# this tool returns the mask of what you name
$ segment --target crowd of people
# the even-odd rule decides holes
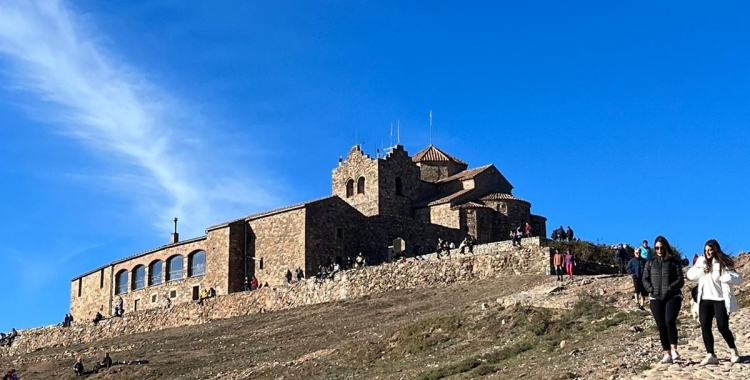
[[[16,329],[12,328],[10,332],[6,334],[7,333],[4,333],[0,332],[0,346],[5,346],[10,347],[15,339],[18,337],[18,333]]]
[[[569,242],[573,242],[575,238],[574,237],[574,233],[573,229],[568,225],[566,230],[562,225],[560,227],[552,231],[551,237],[553,241],[565,242],[565,241]]]
[[[81,357],[77,357],[75,362],[72,368],[76,376],[83,376],[101,372],[110,369],[112,366],[117,364],[122,365],[139,365],[148,364],[150,361],[141,359],[128,361],[116,362],[112,359],[109,353],[105,353],[104,357],[100,362],[95,363],[92,371],[86,372],[83,362]]]

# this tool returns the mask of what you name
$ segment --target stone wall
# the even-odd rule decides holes
[[[137,306],[140,310],[156,306],[151,301],[154,295],[162,295],[172,290],[177,291],[176,296],[172,298],[173,303],[186,302],[192,300],[192,293],[185,291],[187,285],[183,284],[184,280],[179,280],[166,282],[166,260],[177,255],[182,255],[182,279],[188,276],[189,254],[201,250],[206,251],[207,262],[212,253],[207,248],[205,236],[172,244],[114,263],[72,281],[71,286],[71,306],[70,311],[74,318],[86,318],[93,317],[98,310],[104,315],[111,315],[114,306],[113,302],[117,297],[122,296],[126,310],[133,310]],[[149,265],[158,260],[162,261],[162,271],[159,284],[149,286],[148,281],[150,274]],[[145,282],[143,288],[134,290],[132,284],[133,269],[142,265],[145,269]],[[116,295],[116,275],[122,271],[128,271],[128,292]],[[207,265],[206,272],[211,271],[211,266]],[[199,280],[190,282],[200,284]]]
[[[332,175],[332,188],[333,194],[338,196],[367,216],[376,215],[379,209],[379,195],[378,191],[379,181],[379,167],[378,160],[371,158],[362,151],[359,146],[355,146],[350,151],[346,158],[341,165],[334,169]],[[357,183],[360,179],[364,179],[364,193],[358,193]],[[347,183],[353,180],[353,187],[350,194],[347,193]]]
[[[460,222],[459,211],[452,209],[450,203],[443,204],[430,207],[430,221],[431,223],[451,228],[459,229],[461,227]]]
[[[255,263],[254,272],[260,284],[278,285],[285,282],[285,275],[288,269],[294,270],[298,267],[305,268],[305,230],[306,206],[303,207],[263,217],[249,221],[249,227],[254,237],[252,241]]]
[[[301,267],[307,277],[316,274],[320,265],[327,265],[334,262],[345,264],[347,255],[354,259],[359,252],[366,252],[370,239],[365,227],[366,218],[362,214],[340,198],[334,197],[325,200],[312,203],[307,205],[305,226],[305,263]],[[292,272],[298,267],[291,267]]]
[[[508,241],[475,246],[474,255],[460,255],[455,250],[450,259],[437,260],[432,257],[425,261],[411,260],[404,263],[387,264],[342,272],[333,280],[318,285],[311,279],[280,286],[265,288],[250,292],[233,293],[208,300],[201,305],[192,302],[173,305],[172,309],[154,309],[127,313],[121,318],[108,319],[95,326],[86,318],[77,318],[73,326],[66,328],[54,326],[21,331],[11,348],[0,348],[0,357],[31,352],[42,348],[66,346],[79,343],[85,343],[130,334],[205,323],[215,320],[262,312],[276,311],[314,304],[354,298],[401,289],[429,286],[440,286],[458,282],[473,281],[488,278],[529,273],[543,273],[548,269],[550,257],[548,248],[541,247],[544,241],[538,238],[523,239],[523,249],[513,248]]]
[[[419,168],[413,163],[411,158],[401,145],[397,145],[384,159],[378,161],[379,169],[379,214],[409,217],[412,217],[412,200],[418,199],[421,193],[422,182],[420,179]],[[397,178],[399,179],[401,194],[397,194]]]

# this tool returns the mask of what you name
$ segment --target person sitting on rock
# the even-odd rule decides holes
[[[77,377],[78,376],[82,376],[84,373],[84,367],[83,365],[80,357],[79,356],[76,360],[75,364],[73,366],[74,371]]]
[[[10,347],[14,340],[18,335],[18,333],[16,329],[14,328],[13,327],[11,331],[7,336],[6,341],[6,345]]]
[[[208,298],[208,291],[205,289],[203,289],[200,294],[199,301],[198,299],[198,304],[202,305],[204,300]]]
[[[109,353],[105,353],[105,357],[103,359],[101,363],[101,367],[107,369],[109,369],[112,365],[113,362],[111,358]]]
[[[248,277],[245,277],[244,281],[243,288],[244,291],[248,291],[250,290],[250,286]]]
[[[253,276],[250,283],[250,290],[254,290],[258,289],[259,285],[259,282],[255,276]]]
[[[355,260],[355,267],[358,268],[365,266],[365,260],[362,253],[363,252],[359,252]]]
[[[209,298],[212,298],[216,297],[216,292],[214,288],[212,287],[211,286],[208,290],[208,294]]]
[[[285,275],[285,276],[287,283],[291,283],[293,277],[292,273],[290,269],[288,269]]]
[[[97,312],[93,320],[94,325],[98,325],[99,322],[104,319],[102,314],[101,313],[97,311]]]
[[[12,369],[6,373],[3,377],[2,379],[5,380],[18,380],[18,377],[16,373],[15,369]]]

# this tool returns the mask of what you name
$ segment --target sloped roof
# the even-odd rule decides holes
[[[493,166],[494,165],[490,164],[476,168],[460,172],[448,177],[439,180],[435,183],[444,183],[456,180],[460,180],[461,181],[471,179],[480,173],[481,173]]]
[[[450,202],[459,197],[467,194],[473,191],[475,189],[464,189],[448,194],[444,193],[430,199],[420,202],[416,207],[434,206]]]
[[[452,207],[452,209],[459,209],[478,208],[487,208],[492,209],[492,208],[486,205],[472,201],[471,201]]]
[[[324,197],[313,200],[295,204],[288,206],[258,213],[250,215],[223,223],[211,226],[206,229],[207,233],[212,230],[228,226],[229,225],[241,221],[248,221],[268,216],[293,210],[302,208],[310,204],[314,203],[331,198],[336,197],[336,195],[331,195]]]
[[[416,163],[419,162],[452,162],[460,164],[467,165],[467,163],[445,152],[430,144],[428,147],[415,154],[412,158],[412,161]]]
[[[529,203],[531,203],[527,201],[516,197],[511,194],[503,193],[491,193],[479,198],[482,200],[511,200],[524,202]]]

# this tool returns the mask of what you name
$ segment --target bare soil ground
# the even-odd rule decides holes
[[[42,350],[15,358],[0,358],[0,370],[16,368],[22,380],[73,379],[72,365],[76,356],[81,356],[88,370],[109,351],[115,361],[148,360],[146,365],[117,365],[106,371],[86,375],[91,379],[469,379],[475,378],[504,379],[516,378],[561,379],[583,378],[598,379],[620,378],[637,373],[658,356],[658,346],[651,349],[656,335],[648,313],[629,309],[628,277],[603,280],[591,287],[580,286],[576,291],[586,295],[569,311],[524,306],[500,306],[496,299],[544,284],[545,289],[554,286],[554,276],[511,276],[445,287],[404,290],[358,299],[218,321],[203,325],[132,335],[89,344]],[[621,290],[609,290],[603,296],[601,286]]]

